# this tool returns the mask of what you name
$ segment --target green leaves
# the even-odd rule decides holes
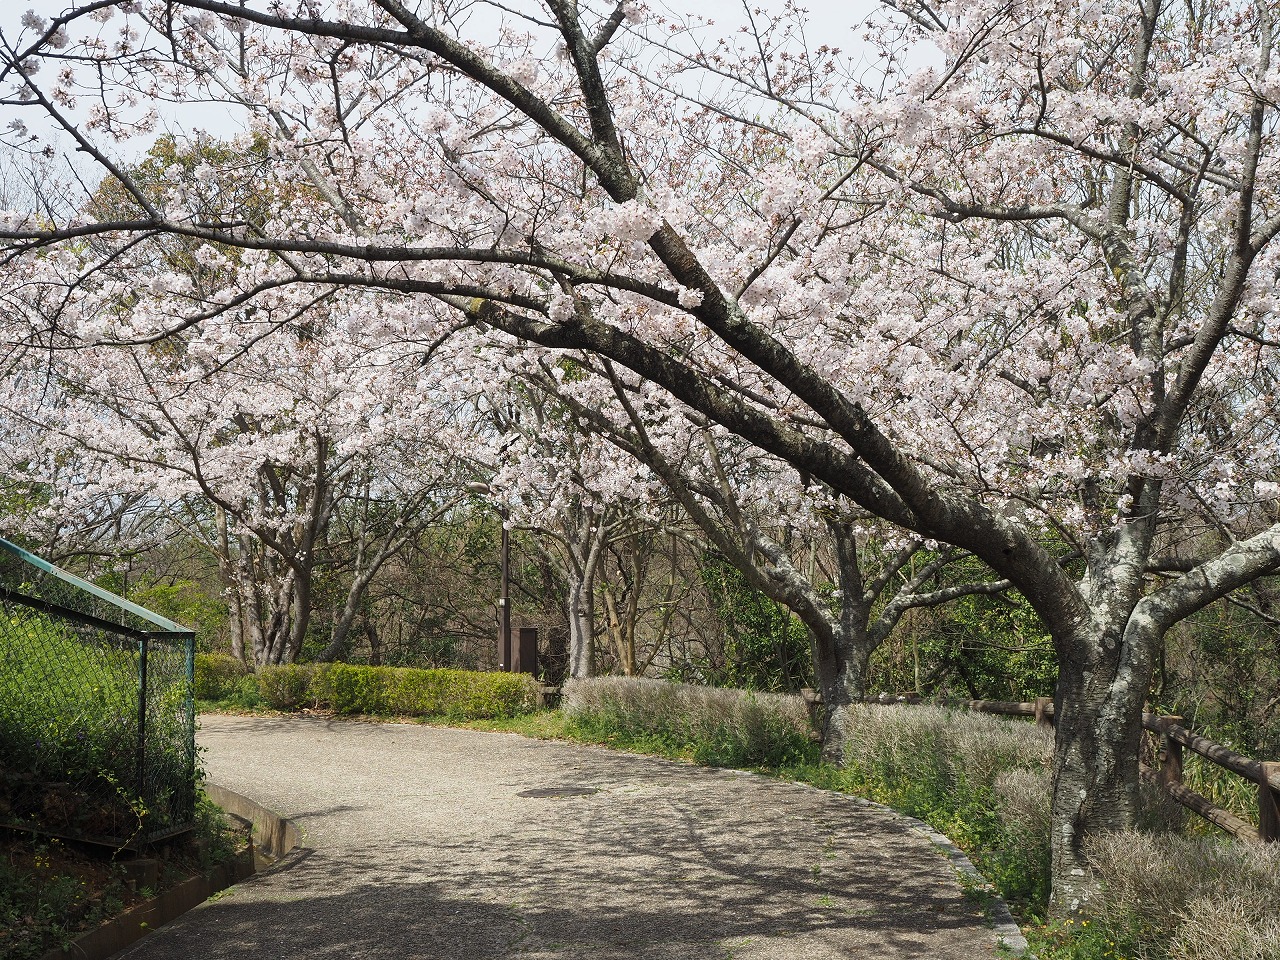
[[[360,666],[338,663],[310,665],[288,665],[263,668],[257,677],[263,704],[278,710],[293,711],[309,705],[345,714],[426,717],[440,717],[456,720],[505,718],[532,711],[536,706],[536,680],[525,674],[482,672],[445,669],[426,669]]]

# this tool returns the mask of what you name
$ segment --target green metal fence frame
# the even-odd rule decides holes
[[[135,767],[136,787],[140,797],[145,792],[147,689],[147,663],[150,643],[154,640],[173,640],[185,643],[185,678],[189,687],[185,705],[188,736],[187,747],[190,763],[187,774],[194,786],[196,775],[195,717],[194,681],[195,631],[172,621],[62,569],[6,539],[0,538],[0,548],[16,559],[119,610],[121,614],[121,623],[78,611],[18,591],[0,581],[0,599],[31,608],[51,616],[67,619],[85,626],[129,637],[137,642],[139,658],[138,677],[138,732]],[[148,843],[191,830],[193,822],[143,837]],[[128,615],[156,628],[151,630],[138,628],[124,621]]]

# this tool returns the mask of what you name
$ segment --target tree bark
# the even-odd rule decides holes
[[[1051,803],[1053,904],[1056,913],[1088,912],[1090,900],[1097,895],[1097,882],[1089,866],[1084,843],[1089,836],[1131,828],[1135,821],[1138,799],[1138,751],[1141,738],[1143,705],[1151,682],[1155,648],[1159,641],[1138,628],[1103,628],[1089,623],[1072,642],[1073,650],[1090,651],[1089,657],[1072,657],[1061,664],[1055,702],[1054,783]]]
[[[594,626],[594,602],[592,585],[577,577],[573,577],[570,582],[567,601],[567,613],[569,624],[569,675],[576,679],[594,676],[595,631]]]

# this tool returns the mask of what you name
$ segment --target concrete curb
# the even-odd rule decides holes
[[[276,860],[299,845],[300,834],[296,825],[248,798],[216,785],[205,783],[205,791],[214,802],[232,815],[252,825],[251,841],[248,848],[229,862],[218,865],[203,876],[194,877],[127,911],[78,937],[65,947],[46,952],[40,960],[105,960],[141,939],[151,932],[198,906],[217,893],[254,875],[265,866],[256,854],[261,853]]]
[[[297,825],[249,798],[216,784],[206,783],[204,789],[209,798],[226,812],[252,824],[252,836],[256,850],[267,857],[277,860],[300,845],[301,835]]]

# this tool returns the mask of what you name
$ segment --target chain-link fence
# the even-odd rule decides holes
[[[172,835],[192,826],[194,811],[196,762],[193,687],[194,632],[55,567],[5,540],[0,540],[0,824],[119,846],[134,845]]]

